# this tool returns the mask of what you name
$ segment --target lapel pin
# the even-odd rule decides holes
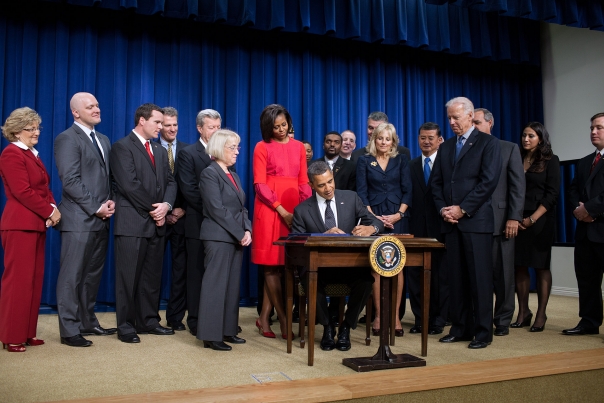
[[[377,162],[375,161],[371,162],[370,165],[374,167],[377,166]]]

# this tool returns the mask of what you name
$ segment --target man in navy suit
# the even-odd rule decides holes
[[[388,116],[382,112],[377,111],[370,114],[367,119],[367,141],[369,142],[371,138],[373,132],[380,124],[384,123],[388,123]],[[360,147],[360,148],[351,153],[350,161],[356,163],[359,157],[367,153],[366,147]],[[411,159],[410,153],[409,149],[399,144],[398,149],[398,153],[406,155],[409,160]]]
[[[603,321],[603,307],[601,286],[604,272],[604,161],[604,113],[598,113],[591,118],[591,141],[596,150],[578,161],[575,176],[569,189],[570,203],[574,208],[573,214],[577,221],[575,240],[574,262],[579,294],[579,315],[581,319],[577,326],[571,329],[565,329],[562,333],[566,335],[598,334]]]
[[[452,324],[449,334],[438,341],[445,343],[464,341],[471,341],[468,347],[474,349],[487,347],[492,340],[493,330],[493,289],[492,234],[494,230],[494,221],[491,198],[499,180],[501,169],[501,157],[499,143],[497,139],[476,129],[473,125],[474,107],[471,101],[463,96],[449,100],[446,105],[449,124],[456,136],[445,141],[440,147],[433,170],[432,185],[436,208],[442,218],[441,231],[445,234],[446,254],[445,258],[448,265],[450,285],[450,301],[449,312]]]
[[[172,211],[166,215],[166,247],[169,242],[171,249],[171,284],[170,295],[166,311],[166,319],[168,327],[178,331],[186,329],[182,322],[186,309],[186,271],[185,224],[185,203],[179,188]],[[164,114],[164,119],[160,133],[159,143],[167,150],[169,167],[172,174],[176,178],[179,162],[178,153],[190,144],[177,140],[178,128],[178,113],[176,109],[168,106],[163,108]]]
[[[417,237],[424,237],[435,238],[442,242],[443,236],[440,230],[441,220],[435,207],[432,192],[432,172],[439,147],[443,141],[439,125],[428,121],[420,126],[418,140],[422,155],[410,161],[410,169],[412,185],[412,205],[410,217],[410,233]],[[448,315],[448,283],[446,267],[441,264],[443,253],[439,250],[434,250],[432,254],[432,263],[430,289],[430,305],[429,334],[442,334]],[[422,314],[421,309],[421,276],[424,268],[409,266],[405,268],[411,308],[415,317],[415,325],[410,329],[410,333],[421,333]]]

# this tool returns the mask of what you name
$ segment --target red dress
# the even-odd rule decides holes
[[[281,204],[287,211],[293,214],[294,207],[311,195],[311,190],[308,184],[305,149],[302,143],[294,139],[290,139],[287,143],[280,143],[273,140],[269,143],[262,141],[256,144],[253,159],[253,171],[255,191],[254,214],[252,228],[254,239],[252,244],[251,257],[253,263],[264,265],[284,265],[284,248],[272,244],[281,236],[289,235],[289,229],[275,209]]]

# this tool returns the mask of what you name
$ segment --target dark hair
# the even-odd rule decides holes
[[[387,123],[388,121],[388,116],[383,112],[377,111],[373,111],[375,112],[370,113],[367,119],[368,120],[379,121]]]
[[[302,141],[303,144],[307,144],[311,146],[311,150],[312,148],[312,144],[309,142],[305,140]]]
[[[342,140],[342,137],[340,133],[336,131],[332,131],[328,132],[328,133],[324,135],[323,142],[324,143],[328,135],[336,135],[340,137],[340,140]]]
[[[421,125],[418,131],[418,134],[423,130],[427,131],[436,130],[437,132],[438,137],[442,137],[441,132],[440,126],[436,123],[432,122],[426,122]]]
[[[539,143],[533,154],[533,161],[527,172],[532,172],[539,173],[544,171],[545,169],[546,162],[550,160],[553,154],[548,132],[542,124],[538,122],[529,122],[523,127],[523,131],[528,127],[535,131],[539,138]],[[523,160],[528,153],[522,146],[522,139],[520,142],[520,149]]]
[[[163,114],[164,110],[157,105],[150,103],[145,103],[137,108],[135,113],[134,122],[134,127],[138,126],[141,117],[145,119],[145,120],[149,120],[151,116],[153,111],[157,111]]]
[[[314,176],[321,175],[330,170],[329,165],[324,161],[319,160],[313,163],[308,167],[307,171],[307,175],[309,179],[309,181],[314,183]]]
[[[286,108],[281,105],[277,104],[272,104],[265,107],[260,116],[260,127],[263,140],[268,143],[273,137],[273,131],[274,123],[276,119],[280,114],[284,115],[288,125],[288,133],[292,125],[292,120],[290,115]]]
[[[595,114],[593,117],[591,117],[590,121],[593,122],[593,120],[598,119],[596,118],[604,117],[604,112],[600,113]]]

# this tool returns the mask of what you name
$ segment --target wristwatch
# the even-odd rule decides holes
[[[464,216],[468,214],[467,213],[465,210],[460,208],[461,211]]]
[[[375,231],[372,235],[377,235],[379,232],[379,228],[375,225],[373,225],[373,227]]]
[[[398,212],[400,216],[401,219],[405,217],[405,213],[399,210]]]

